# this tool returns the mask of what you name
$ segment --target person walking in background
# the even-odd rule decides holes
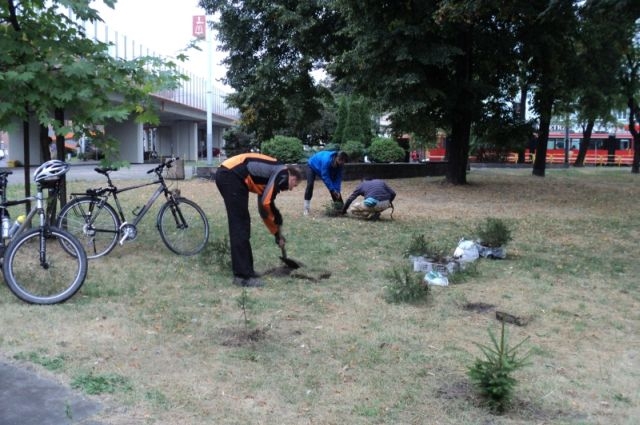
[[[378,179],[367,179],[365,178],[355,189],[347,199],[342,209],[342,214],[346,214],[353,201],[360,196],[364,197],[363,203],[354,203],[350,213],[355,216],[372,220],[376,220],[380,218],[380,213],[389,208],[394,208],[392,203],[396,196],[396,192],[392,188],[387,185],[385,181]]]
[[[342,202],[341,189],[343,169],[343,165],[348,161],[348,155],[343,151],[320,151],[309,158],[308,163],[307,184],[304,196],[304,215],[308,215],[310,208],[310,204],[313,194],[315,180],[317,176],[320,176],[330,193],[331,197],[334,202]]]
[[[215,174],[215,182],[224,200],[228,220],[233,276],[233,283],[238,286],[253,287],[263,286],[264,282],[260,279],[254,268],[253,254],[250,242],[251,224],[248,203],[250,191],[258,195],[258,207],[259,213],[268,230],[275,236],[275,242],[283,249],[287,241],[282,234],[283,219],[275,204],[275,198],[279,192],[294,189],[302,179],[302,173],[297,167],[282,164],[276,159],[266,155],[254,153],[247,153],[234,156],[222,162]]]

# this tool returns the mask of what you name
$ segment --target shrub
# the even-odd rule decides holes
[[[342,146],[341,150],[347,153],[349,157],[350,162],[362,162],[364,157],[365,148],[363,144],[359,142],[355,141],[346,141]]]
[[[373,140],[368,150],[368,156],[372,161],[385,163],[402,161],[405,156],[405,152],[394,139],[380,137]]]
[[[404,253],[405,257],[413,256],[429,258],[435,262],[442,262],[446,261],[446,258],[449,253],[450,249],[443,244],[427,241],[423,234],[418,234],[413,236],[409,244]]]
[[[385,292],[384,295],[385,300],[390,303],[416,303],[427,299],[429,292],[429,287],[424,283],[422,274],[418,273],[414,273],[411,269],[406,267],[402,268],[394,268],[386,275],[390,283],[384,287]]]
[[[492,409],[500,413],[507,408],[512,398],[514,388],[517,382],[512,373],[528,364],[529,352],[519,358],[516,351],[528,338],[526,338],[514,347],[509,349],[505,332],[505,325],[503,321],[500,339],[499,343],[494,335],[489,329],[492,347],[476,344],[484,354],[485,359],[476,359],[474,364],[469,369],[468,374],[473,383]]]
[[[476,229],[476,235],[481,245],[489,247],[500,247],[505,245],[512,239],[510,227],[502,220],[497,218],[487,218],[486,220],[478,225]]]
[[[322,150],[329,151],[338,151],[342,148],[341,147],[339,143],[332,142],[325,144],[324,148],[319,149],[318,151]]]
[[[304,148],[301,140],[297,138],[278,135],[262,143],[261,148],[261,152],[276,158],[281,162],[290,164],[297,163],[300,161],[304,154]]]
[[[324,211],[325,215],[329,217],[333,217],[342,216],[342,209],[344,205],[343,202],[339,201],[330,201],[324,205]]]

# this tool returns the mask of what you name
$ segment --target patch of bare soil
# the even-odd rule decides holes
[[[486,303],[480,302],[476,302],[472,303],[468,303],[463,306],[464,310],[471,311],[479,313],[483,313],[494,309],[495,307],[494,305]]]
[[[501,415],[496,413],[484,419],[483,424],[490,424],[503,423],[498,419],[501,417],[506,418],[520,422],[522,421],[538,423],[549,423],[562,422],[566,420],[576,420],[578,421],[586,419],[584,414],[577,412],[567,412],[560,409],[547,409],[537,404],[515,398],[517,399],[512,400],[511,407],[508,411]],[[436,390],[436,396],[441,399],[446,400],[462,400],[476,406],[484,408],[485,400],[479,397],[472,384],[468,380],[454,379],[445,383]]]
[[[220,345],[230,347],[244,347],[264,340],[267,338],[268,328],[246,329],[235,328],[231,329],[227,328],[220,331],[220,335],[222,336],[222,341]]]
[[[331,272],[327,271],[319,270],[310,270],[293,269],[289,267],[283,266],[274,268],[264,271],[264,275],[275,277],[291,277],[297,279],[303,280],[307,280],[314,283],[323,280],[327,279],[331,277]]]
[[[468,380],[454,380],[452,381],[448,381],[438,389],[437,389],[436,393],[438,397],[449,400],[456,399],[471,399],[473,394],[473,389],[471,385]]]

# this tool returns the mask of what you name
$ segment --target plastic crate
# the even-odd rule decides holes
[[[445,276],[460,271],[462,267],[460,262],[455,260],[449,260],[445,263],[440,262],[436,262],[430,259],[422,257],[411,257],[413,264],[413,270],[416,272],[429,273],[427,272],[435,271],[440,273]]]

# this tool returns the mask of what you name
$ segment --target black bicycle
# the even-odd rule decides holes
[[[111,252],[118,242],[122,245],[126,241],[135,240],[138,234],[137,226],[161,194],[164,194],[166,201],[161,207],[157,215],[156,226],[165,245],[174,253],[186,256],[198,254],[205,246],[209,237],[209,225],[205,213],[196,203],[181,196],[179,189],[169,190],[162,172],[171,167],[178,157],[162,163],[146,173],[155,175],[154,181],[125,187],[120,189],[113,184],[110,173],[118,170],[113,168],[95,168],[95,171],[105,176],[107,180],[107,187],[87,190],[83,193],[71,193],[71,199],[62,209],[57,219],[57,225],[75,235],[82,243],[89,259],[99,258]],[[117,194],[152,185],[159,185],[143,207],[133,211],[134,218],[131,222],[127,221]],[[113,198],[115,209],[108,201]]]
[[[88,261],[82,244],[71,233],[50,225],[55,205],[59,197],[61,181],[60,177],[68,171],[69,165],[61,161],[53,160],[44,163],[34,173],[37,189],[37,195],[16,200],[7,201],[6,193],[9,171],[0,171],[0,212],[3,224],[0,248],[3,252],[3,272],[5,281],[12,292],[20,299],[26,302],[36,304],[52,304],[64,302],[73,296],[85,282],[88,266]],[[8,207],[25,204],[36,201],[34,205],[26,216],[19,216],[11,228]],[[44,189],[49,189],[49,196],[45,206]],[[39,216],[39,225],[31,225],[35,216]]]

